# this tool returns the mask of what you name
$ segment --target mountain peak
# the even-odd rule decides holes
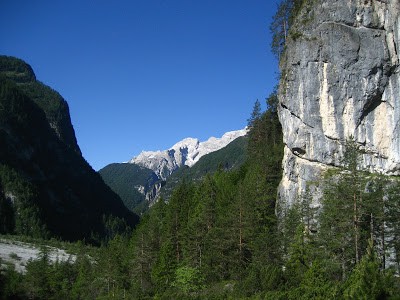
[[[202,142],[195,138],[186,138],[178,142],[167,150],[159,151],[143,151],[137,156],[131,159],[129,162],[153,170],[158,176],[164,180],[175,171],[179,168],[185,165],[191,167],[203,156],[210,153],[218,150],[226,146],[238,137],[246,135],[247,131],[247,128],[241,130],[226,132],[221,138],[211,137],[206,141]]]
[[[18,58],[10,56],[0,55],[0,73],[7,78],[17,83],[28,83],[36,81],[36,77],[34,72],[31,66],[24,61]]]

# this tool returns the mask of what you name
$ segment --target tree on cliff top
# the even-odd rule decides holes
[[[285,47],[288,35],[289,30],[293,24],[294,20],[299,13],[304,4],[306,0],[282,0],[278,5],[277,9],[269,28],[272,36],[271,47],[272,53],[276,56],[279,61]]]

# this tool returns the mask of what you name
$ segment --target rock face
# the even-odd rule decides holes
[[[279,191],[280,203],[292,204],[305,188],[308,181],[317,179],[322,171],[332,166],[339,166],[343,154],[345,140],[352,136],[363,149],[362,166],[370,171],[393,175],[400,175],[400,79],[399,68],[400,26],[400,2],[396,0],[321,0],[319,1],[307,1],[292,27],[281,62],[282,76],[279,91],[279,116],[283,128],[285,148],[283,163],[284,172]]]

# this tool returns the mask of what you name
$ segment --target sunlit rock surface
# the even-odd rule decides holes
[[[282,75],[279,91],[279,115],[283,128],[285,148],[283,163],[283,177],[279,190],[280,204],[289,205],[294,202],[305,188],[307,182],[317,179],[322,171],[331,166],[339,166],[343,153],[345,140],[351,136],[361,145],[364,151],[362,165],[370,171],[393,175],[400,175],[400,83],[399,66],[400,2],[396,0],[376,1],[322,0],[315,2],[301,12],[291,30],[287,44],[287,49],[281,60],[281,69]]]

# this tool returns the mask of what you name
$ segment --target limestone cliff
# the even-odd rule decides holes
[[[279,116],[283,128],[285,148],[283,163],[283,177],[279,190],[279,196],[281,203],[291,204],[304,189],[307,181],[314,180],[327,168],[340,165],[346,138],[353,136],[363,149],[362,166],[371,171],[394,175],[400,175],[400,77],[399,70],[400,0],[307,0],[290,30],[285,50],[280,65],[282,75],[279,90]]]

